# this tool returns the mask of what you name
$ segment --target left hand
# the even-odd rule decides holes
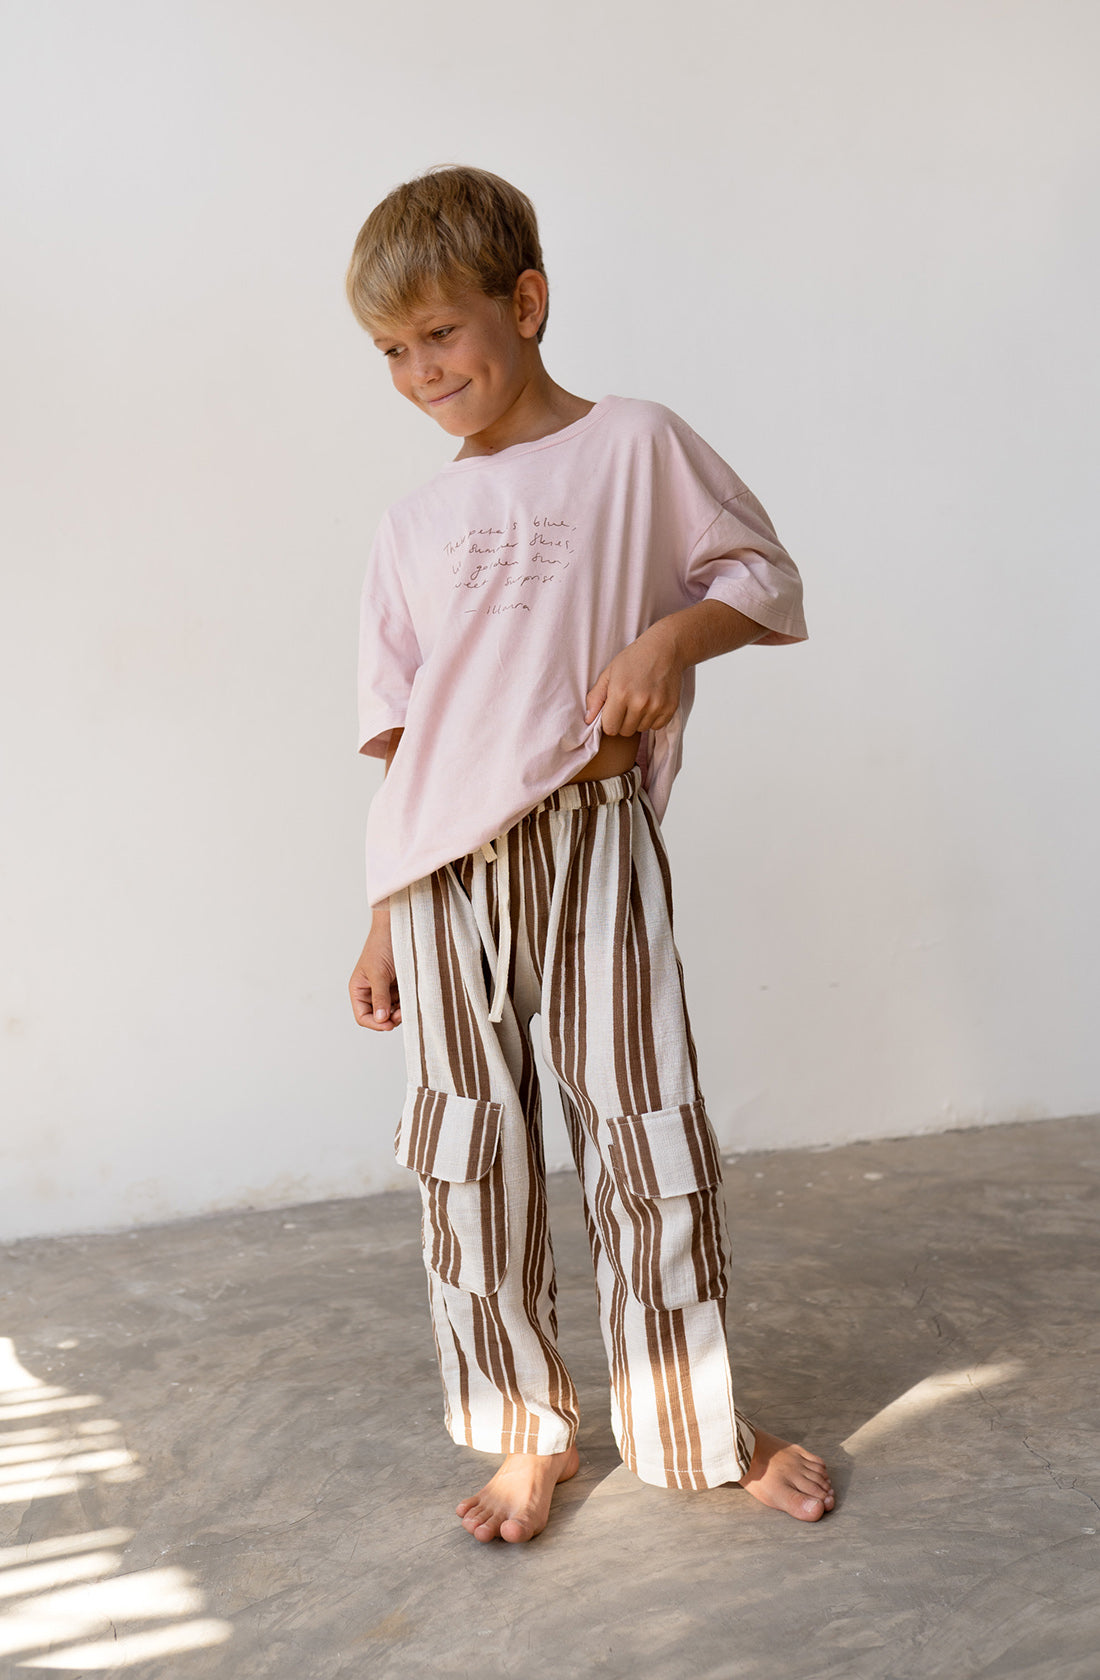
[[[659,634],[655,625],[618,654],[602,671],[586,697],[586,723],[593,722],[602,709],[602,734],[607,735],[630,736],[642,730],[662,728],[670,722],[678,708],[684,667],[667,638]]]

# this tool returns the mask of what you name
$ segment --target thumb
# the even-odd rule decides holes
[[[609,685],[608,669],[604,668],[586,697],[586,710],[585,719],[586,723],[591,723],[602,709],[606,701]]]

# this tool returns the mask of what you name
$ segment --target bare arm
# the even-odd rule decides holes
[[[377,1031],[390,1031],[401,1022],[401,1011],[393,959],[389,903],[384,901],[373,908],[371,928],[349,983],[349,991],[354,1015],[359,1024]],[[393,729],[387,747],[385,769],[387,774],[403,733],[403,729]]]
[[[708,599],[660,619],[620,653],[603,669],[587,696],[586,722],[592,722],[603,708],[602,730],[605,735],[632,735],[639,730],[665,727],[675,714],[679,702],[683,672],[689,666],[749,644],[768,634],[767,628],[722,601]]]

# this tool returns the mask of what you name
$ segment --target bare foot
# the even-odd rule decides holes
[[[490,1481],[476,1495],[459,1502],[456,1511],[466,1529],[479,1541],[487,1542],[497,1536],[508,1542],[527,1541],[542,1531],[547,1524],[554,1489],[557,1484],[574,1476],[579,1468],[579,1456],[575,1445],[563,1452],[546,1455],[520,1453],[509,1455]]]
[[[791,1444],[760,1430],[756,1430],[756,1441],[750,1468],[739,1484],[766,1506],[785,1511],[800,1521],[817,1521],[834,1506],[835,1498],[824,1460],[799,1446]]]

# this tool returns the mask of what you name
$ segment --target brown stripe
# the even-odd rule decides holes
[[[486,1342],[484,1311],[484,1298],[474,1295],[466,1297],[470,1308],[474,1358],[478,1367],[484,1375],[491,1377],[491,1369]]]
[[[576,949],[576,905],[579,885],[575,862],[579,833],[575,816],[568,814],[560,819],[559,833],[562,837],[565,856],[565,873],[554,949],[546,954],[551,976],[547,1028],[547,1045],[552,1065],[570,1090],[576,1090],[575,1035],[572,1019],[567,1017],[567,999],[576,994],[572,980],[572,959]]]
[[[506,981],[506,991],[510,1000],[514,1000],[519,940],[519,929],[516,914],[517,895],[516,882],[522,867],[520,852],[521,837],[518,824],[505,837],[508,859],[509,883],[509,900],[503,907],[503,913],[507,919],[511,935],[509,946],[508,971]]]
[[[754,1450],[744,1429],[744,1425],[747,1420],[743,1420],[735,1408],[734,1414],[737,1451],[739,1461],[745,1472],[749,1469]]]
[[[404,914],[407,919],[408,935],[412,959],[416,1026],[420,1063],[420,1084],[425,1087],[428,1083],[422,1003],[422,994],[420,982],[419,963],[413,912],[414,902],[412,892],[406,889],[406,907]],[[403,1019],[404,1018],[406,1001],[401,998]]]
[[[419,1087],[417,1091],[413,1106],[408,1144],[409,1157],[416,1171],[424,1172],[424,1141],[427,1128],[424,1111],[426,1107],[430,1108],[431,1092],[425,1087]]]
[[[572,1057],[570,1067],[572,1087],[581,1101],[583,1113],[592,1125],[596,1122],[597,1106],[587,1086],[588,1052],[588,965],[584,929],[590,903],[595,896],[600,879],[594,863],[602,833],[601,822],[596,819],[585,819],[579,834],[579,842],[573,855],[571,872],[576,883],[576,894],[573,906],[574,918],[571,943],[567,946],[568,974],[571,980],[575,1003],[571,1027]]]
[[[540,1341],[544,1341],[538,1321],[538,1300],[542,1291],[546,1257],[547,1227],[540,1119],[541,1098],[529,1042],[524,1032],[522,1036],[519,1093],[524,1120],[527,1179],[526,1189],[527,1199],[521,1281],[524,1312]]]
[[[649,1139],[642,1123],[629,1123],[634,1117],[627,1117],[627,1123],[616,1129],[628,1163],[631,1184],[643,1195],[654,1197],[660,1195],[660,1186]]]
[[[695,1171],[697,1185],[702,1186],[708,1182],[708,1173],[713,1174],[713,1162],[706,1159],[698,1118],[696,1104],[680,1104],[679,1113],[685,1138]]]
[[[498,1335],[502,1370],[512,1408],[511,1432],[514,1451],[535,1451],[534,1445],[526,1445],[530,1441],[538,1442],[538,1416],[530,1413],[523,1399],[510,1340],[507,1334],[498,1296],[486,1300],[486,1306],[496,1328]]]
[[[554,1307],[556,1284],[549,1241],[545,1185],[545,1170],[540,1119],[541,1099],[537,1071],[529,1040],[524,1033],[521,1043],[521,1073],[519,1090],[524,1114],[528,1179],[528,1201],[526,1239],[522,1273],[523,1311],[546,1361],[546,1402],[552,1412],[575,1429],[579,1423],[578,1402],[572,1380],[555,1346],[556,1314]],[[549,1303],[549,1338],[541,1325],[540,1307],[544,1291]],[[537,1419],[532,1428],[537,1438]]]
[[[658,1335],[662,1356],[662,1374],[668,1399],[668,1415],[673,1451],[673,1465],[674,1485],[683,1486],[687,1467],[687,1445],[681,1391],[681,1375],[678,1363],[674,1322],[676,1313],[669,1312],[658,1315]]]
[[[443,893],[442,922],[445,935],[447,992],[443,999],[448,1062],[461,1096],[476,1097],[483,1093],[477,1081],[476,1033],[462,972],[461,945],[455,934],[455,908],[449,893]]]
[[[555,884],[561,898],[554,948],[545,955],[550,972],[550,982],[546,999],[544,1023],[547,1054],[552,1066],[568,1089],[576,1090],[572,1023],[566,1019],[566,999],[570,992],[570,957],[575,947],[575,904],[578,886],[574,865],[577,835],[575,819],[568,815],[562,821],[559,831],[562,843],[557,856],[565,855],[564,883]]]
[[[423,1088],[418,1093],[414,1109],[414,1130],[416,1170],[427,1175],[433,1172],[446,1103],[445,1094]]]
[[[473,1429],[470,1399],[469,1366],[457,1331],[448,1313],[447,1320],[450,1329],[459,1371],[459,1401],[462,1413],[464,1434],[467,1442],[472,1444]],[[436,1285],[437,1290],[441,1293],[441,1285]]]
[[[490,1131],[486,1124],[489,1105],[483,1101],[475,1101],[471,1116],[470,1135],[465,1176],[466,1180],[480,1180],[485,1173],[487,1164],[484,1160]]]
[[[626,921],[629,887],[630,846],[628,829],[624,821],[624,808],[618,808],[616,894],[612,953],[616,959],[613,970],[612,1016],[613,1020],[612,1042],[615,1079],[620,1112],[637,1112],[629,1076],[629,1060],[625,1038],[627,1008],[625,967]]]
[[[694,1486],[694,1479],[688,1430],[688,1407],[684,1390],[685,1369],[680,1360],[686,1360],[686,1349],[683,1345],[683,1314],[679,1308],[664,1314],[664,1339],[670,1370],[670,1388],[676,1398],[673,1416],[674,1432],[679,1470],[679,1485]]]
[[[535,829],[532,859],[534,882],[530,896],[533,923],[530,949],[535,978],[541,990],[544,972],[544,951],[548,933],[553,890],[554,864],[550,814],[543,814],[538,820]]]
[[[703,1444],[693,1393],[691,1359],[687,1340],[685,1314],[678,1308],[670,1314],[672,1341],[675,1351],[677,1375],[686,1435],[687,1474],[691,1488],[700,1489],[706,1486],[703,1468]]]
[[[440,1234],[432,1185],[425,1183],[423,1187],[425,1200],[424,1215],[425,1256],[432,1270],[438,1270]]]
[[[436,953],[436,964],[440,990],[440,1012],[443,1020],[437,1023],[443,1030],[448,1067],[453,1073],[459,1061],[458,1046],[456,1039],[456,1006],[453,941],[449,917],[444,873],[440,871],[431,876]],[[466,1086],[459,1084],[458,1094],[467,1096]]]
[[[693,1212],[695,1220],[695,1238],[692,1249],[700,1300],[715,1297],[724,1291],[725,1256],[721,1232],[720,1191],[712,1187],[721,1183],[721,1168],[715,1142],[702,1101],[681,1106],[680,1112],[700,1187]]]
[[[631,897],[638,963],[638,997],[637,1032],[645,1094],[644,1107],[647,1112],[658,1110],[664,1106],[656,1050],[656,1035],[649,1029],[656,1018],[658,1004],[654,997],[654,970],[647,923],[638,874],[634,870]]]
[[[506,1271],[508,1250],[507,1213],[507,1197],[504,1182],[504,1169],[502,1155],[498,1155],[489,1175],[491,1216],[489,1233],[491,1240],[487,1246],[487,1276],[492,1278],[494,1291],[499,1288]]]
[[[640,1300],[658,1308],[664,1307],[663,1281],[660,1268],[662,1228],[663,1222],[659,1206],[653,1199],[631,1198],[631,1205],[634,1209],[633,1226],[635,1241],[634,1267],[635,1291]]]
[[[442,1278],[453,1280],[461,1263],[461,1249],[450,1223],[447,1207],[451,1186],[447,1181],[434,1178],[425,1179],[430,1211],[430,1221],[433,1233],[432,1265]]]
[[[457,939],[455,931],[456,911],[462,916],[464,933],[473,915],[467,902],[465,916],[459,901],[453,895],[459,888],[449,866],[432,878],[440,883],[441,890],[434,907],[437,950],[442,990],[441,1005],[444,1021],[448,1067],[460,1095],[480,1097],[488,1093],[489,1083],[487,1060],[462,972],[462,953],[470,941]],[[480,959],[480,939],[474,942],[478,963]],[[479,968],[475,986],[482,985]]]
[[[626,1315],[629,1298],[627,1287],[617,1276],[613,1281],[608,1311],[608,1318],[612,1355],[612,1383],[620,1416],[623,1440],[621,1444],[622,1456],[631,1468],[636,1468],[637,1460]]]
[[[481,1345],[485,1359],[482,1368],[499,1395],[501,1403],[501,1451],[515,1451],[515,1402],[509,1388],[503,1360],[503,1327],[500,1323],[494,1297],[473,1297],[475,1316],[481,1330]]]
[[[645,1311],[644,1318],[650,1368],[652,1374],[659,1436],[662,1449],[665,1476],[670,1485],[675,1485],[675,1470],[673,1440],[670,1428],[670,1397],[667,1390],[665,1361],[660,1332],[660,1315],[652,1311]]]
[[[712,1285],[714,1263],[712,1233],[708,1228],[710,1223],[705,1216],[704,1199],[708,1192],[694,1192],[688,1197],[692,1222],[692,1238],[691,1255],[695,1277],[697,1298],[701,1301],[710,1298],[714,1293]]]
[[[643,1061],[640,1051],[640,1040],[642,1036],[642,1017],[639,960],[636,930],[633,913],[635,890],[632,868],[633,858],[631,853],[626,882],[627,905],[624,949],[624,988],[627,1014],[624,1023],[624,1031],[630,1080],[630,1099],[626,1106],[629,1112],[638,1114],[646,1112],[650,1106],[646,1092]],[[624,805],[621,809],[629,816],[629,807]],[[628,837],[631,831],[629,823],[627,829]]]

